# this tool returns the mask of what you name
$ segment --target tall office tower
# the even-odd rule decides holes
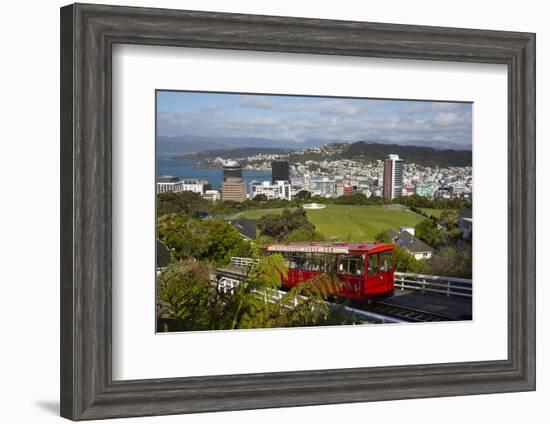
[[[221,187],[221,197],[222,201],[227,201],[242,202],[246,200],[247,196],[247,189],[246,182],[243,181],[242,174],[242,168],[236,161],[228,161],[224,164],[223,171],[223,181]]]
[[[290,181],[289,162],[287,161],[273,161],[271,165],[272,171],[272,184],[275,184],[276,181]]]
[[[398,155],[390,154],[384,161],[383,195],[384,199],[391,200],[402,196],[403,185],[403,162]]]
[[[224,163],[223,170],[223,181],[225,181],[229,178],[240,178],[242,181],[242,166],[235,161],[231,160],[229,160]]]

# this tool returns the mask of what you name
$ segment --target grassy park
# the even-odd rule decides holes
[[[405,208],[400,210],[393,209],[382,206],[332,205],[328,204],[325,209],[307,210],[307,219],[315,225],[317,230],[323,234],[327,241],[336,238],[342,241],[370,241],[374,239],[375,235],[389,228],[397,230],[402,226],[414,226],[426,218]],[[239,215],[251,219],[257,219],[264,215],[271,214],[281,214],[283,209],[262,209],[243,212]]]

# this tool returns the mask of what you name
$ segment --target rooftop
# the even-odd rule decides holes
[[[175,183],[180,181],[178,177],[173,176],[169,176],[165,175],[167,176],[161,176],[157,178],[157,183]]]
[[[351,253],[371,253],[393,249],[393,245],[374,242],[353,242],[349,243],[333,242],[303,242],[299,243],[295,243],[277,244],[266,246],[263,249],[270,252],[307,252],[330,253],[340,253],[344,254]]]
[[[395,243],[412,253],[434,252],[433,248],[425,243],[421,240],[415,237],[407,231],[402,231],[395,237]]]

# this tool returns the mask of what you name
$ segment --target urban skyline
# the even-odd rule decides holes
[[[272,178],[261,180],[252,180],[247,184],[243,179],[242,174],[244,167],[238,160],[226,160],[219,158],[215,161],[223,174],[223,182],[219,190],[213,189],[209,181],[189,178],[180,179],[172,176],[158,176],[157,181],[157,193],[169,191],[193,191],[210,200],[227,200],[239,202],[249,199],[253,199],[258,195],[263,195],[268,199],[278,199],[291,200],[297,196],[300,191],[306,191],[311,196],[330,198],[357,194],[361,194],[368,198],[372,197],[390,200],[413,195],[434,199],[441,198],[471,198],[473,189],[472,171],[471,167],[432,168],[405,162],[399,155],[391,154],[386,158],[368,164],[357,163],[352,160],[336,160],[319,164],[309,160],[307,166],[299,163],[291,165],[277,155],[259,155],[247,159],[256,165],[247,164],[247,170],[263,170],[272,169]]]

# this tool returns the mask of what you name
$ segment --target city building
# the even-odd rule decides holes
[[[247,196],[247,189],[246,182],[243,181],[242,174],[242,166],[234,161],[227,161],[223,167],[223,181],[221,189],[221,199],[224,201],[242,202],[246,200]]]
[[[233,160],[228,160],[224,163],[223,168],[223,179],[224,183],[228,178],[241,179],[242,181],[242,166],[237,162]]]
[[[222,183],[221,192],[221,200],[226,201],[242,202],[247,199],[247,195],[246,184],[242,179],[229,177],[227,180]]]
[[[204,194],[201,196],[205,199],[212,201],[216,201],[221,199],[221,195],[219,190],[205,190]]]
[[[281,199],[292,200],[291,187],[290,182],[278,180],[273,183],[266,181],[260,182],[256,181],[250,182],[250,190],[249,194],[252,199],[258,195],[265,195],[268,200],[273,199]]]
[[[170,176],[162,176],[157,178],[156,187],[156,193],[176,192],[180,192],[184,191],[183,188],[183,184],[178,177]]]
[[[409,187],[403,187],[402,192],[402,196],[407,197],[407,196],[411,196],[415,194],[415,188],[413,187],[407,186]]]
[[[182,186],[182,191],[190,191],[196,193],[203,194],[206,190],[211,189],[211,185],[208,181],[195,179],[185,179],[181,180]]]
[[[310,191],[312,196],[331,197],[336,197],[337,191],[336,181],[327,177],[324,177],[321,179],[310,180]]]
[[[446,188],[439,188],[434,194],[434,198],[439,199],[443,198],[446,199],[450,199],[451,197],[451,190],[450,190]]]
[[[383,189],[383,197],[388,200],[392,200],[401,196],[403,187],[403,162],[398,155],[391,154],[384,160]]]
[[[271,163],[272,175],[272,181],[273,185],[276,181],[290,181],[289,161],[278,160]]]
[[[311,177],[309,173],[305,173],[303,178],[304,182],[303,185],[303,189],[307,191],[311,191]]]
[[[417,185],[415,189],[415,194],[419,196],[428,197],[432,197],[433,195],[433,189],[431,185]]]

